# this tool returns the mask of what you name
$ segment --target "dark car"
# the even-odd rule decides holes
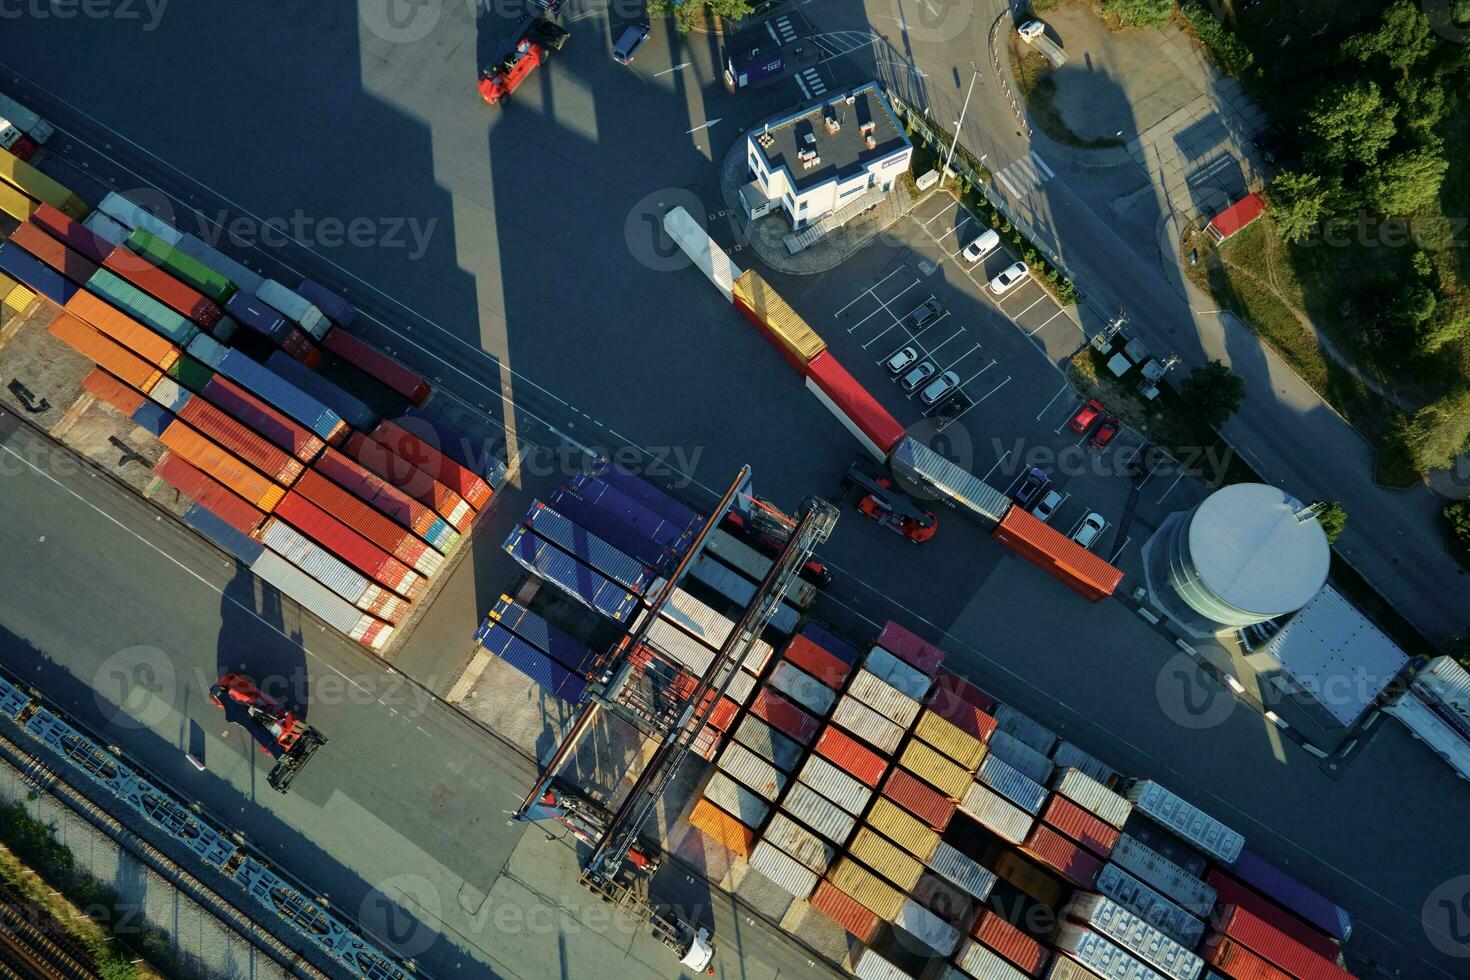
[[[1116,416],[1107,416],[1100,423],[1089,441],[1091,446],[1096,449],[1105,449],[1121,429],[1121,422]]]
[[[1162,451],[1152,444],[1143,444],[1126,460],[1126,467],[1129,473],[1136,477],[1146,477],[1154,471],[1163,459]]]
[[[1029,506],[1046,487],[1049,482],[1049,478],[1045,472],[1038,468],[1032,468],[1026,474],[1017,488],[1012,492],[1012,496],[1015,501],[1024,507]]]
[[[1253,137],[1251,141],[1253,146],[1260,152],[1263,159],[1268,163],[1276,163],[1285,148],[1287,137],[1287,131],[1279,124],[1273,124],[1265,130]]]
[[[915,330],[920,330],[937,321],[943,311],[937,299],[931,297],[907,315],[906,319],[909,327]]]
[[[935,424],[937,430],[941,431],[957,419],[973,406],[972,400],[962,391],[957,391],[942,402],[931,417]]]

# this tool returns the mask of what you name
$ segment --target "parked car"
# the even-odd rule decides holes
[[[1024,262],[1016,261],[990,280],[988,287],[991,293],[998,296],[1002,295],[1027,278],[1029,272],[1028,268]]]
[[[1045,472],[1038,468],[1031,468],[1024,477],[1019,485],[1012,493],[1013,499],[1024,507],[1029,505],[1046,487],[1049,482],[1049,478]]]
[[[942,308],[936,299],[932,296],[918,307],[909,313],[906,320],[911,329],[920,330],[938,320],[942,313]]]
[[[957,390],[941,403],[930,419],[935,423],[936,430],[941,431],[965,413],[974,403],[964,392]]]
[[[626,66],[631,64],[638,51],[647,39],[650,33],[650,26],[641,24],[634,24],[626,28],[615,43],[612,50],[613,58],[621,64]]]
[[[1097,399],[1090,399],[1077,411],[1068,423],[1070,429],[1075,432],[1080,433],[1086,432],[1104,411],[1102,404]]]
[[[961,379],[957,372],[947,371],[926,386],[919,395],[924,405],[933,405],[958,387]]]
[[[887,368],[893,374],[899,374],[918,360],[919,356],[915,347],[907,346],[894,353],[885,363]]]
[[[1252,145],[1260,152],[1263,159],[1268,163],[1275,164],[1287,140],[1287,131],[1280,124],[1274,124],[1252,138]]]
[[[1116,416],[1107,416],[1099,423],[1098,427],[1089,441],[1093,448],[1101,450],[1106,448],[1121,429],[1121,422]]]
[[[1031,509],[1031,514],[1044,522],[1049,522],[1051,518],[1064,499],[1062,494],[1054,489],[1048,489]]]
[[[1000,237],[997,231],[993,229],[989,229],[965,246],[961,254],[964,259],[972,263],[977,261],[996,249],[1000,244]]]
[[[932,361],[925,360],[913,368],[901,379],[900,383],[905,391],[913,392],[939,371]]]
[[[1031,41],[1045,33],[1045,24],[1038,20],[1032,20],[1021,25],[1017,30],[1020,37],[1024,40]]]
[[[1106,526],[1106,522],[1101,515],[1095,512],[1089,512],[1070,536],[1073,541],[1085,548],[1090,549]]]

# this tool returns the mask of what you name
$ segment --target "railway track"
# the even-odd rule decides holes
[[[67,934],[51,915],[27,902],[20,893],[4,882],[0,882],[0,976],[20,978],[24,980],[100,980],[100,976],[92,966],[92,956]]]

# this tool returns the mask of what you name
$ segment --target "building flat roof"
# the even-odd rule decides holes
[[[868,82],[852,90],[834,93],[793,113],[770,120],[751,129],[750,136],[770,169],[786,168],[795,189],[800,192],[838,178],[849,177],[865,168],[869,161],[887,156],[910,145],[875,82]],[[814,149],[819,159],[818,166],[806,168],[797,155],[803,148]],[[873,147],[869,147],[861,129],[868,121],[873,124]],[[834,132],[828,129],[827,117],[835,119],[839,128]],[[763,145],[760,137],[766,133],[771,137],[770,145]]]
[[[1299,521],[1296,516],[1301,504],[1280,489],[1262,484],[1234,484],[1217,491],[1200,504],[1189,521],[1188,544],[1195,569],[1204,585],[1222,600],[1241,610],[1268,618],[1298,610],[1317,594],[1327,579],[1331,553],[1324,533],[1316,519]]]

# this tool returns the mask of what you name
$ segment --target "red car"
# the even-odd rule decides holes
[[[1091,425],[1103,414],[1104,409],[1101,403],[1094,398],[1086,402],[1073,416],[1069,423],[1069,427],[1072,431],[1080,433],[1086,432]]]
[[[1108,416],[1102,420],[1089,442],[1092,447],[1100,450],[1105,449],[1121,429],[1121,422],[1117,417]]]

